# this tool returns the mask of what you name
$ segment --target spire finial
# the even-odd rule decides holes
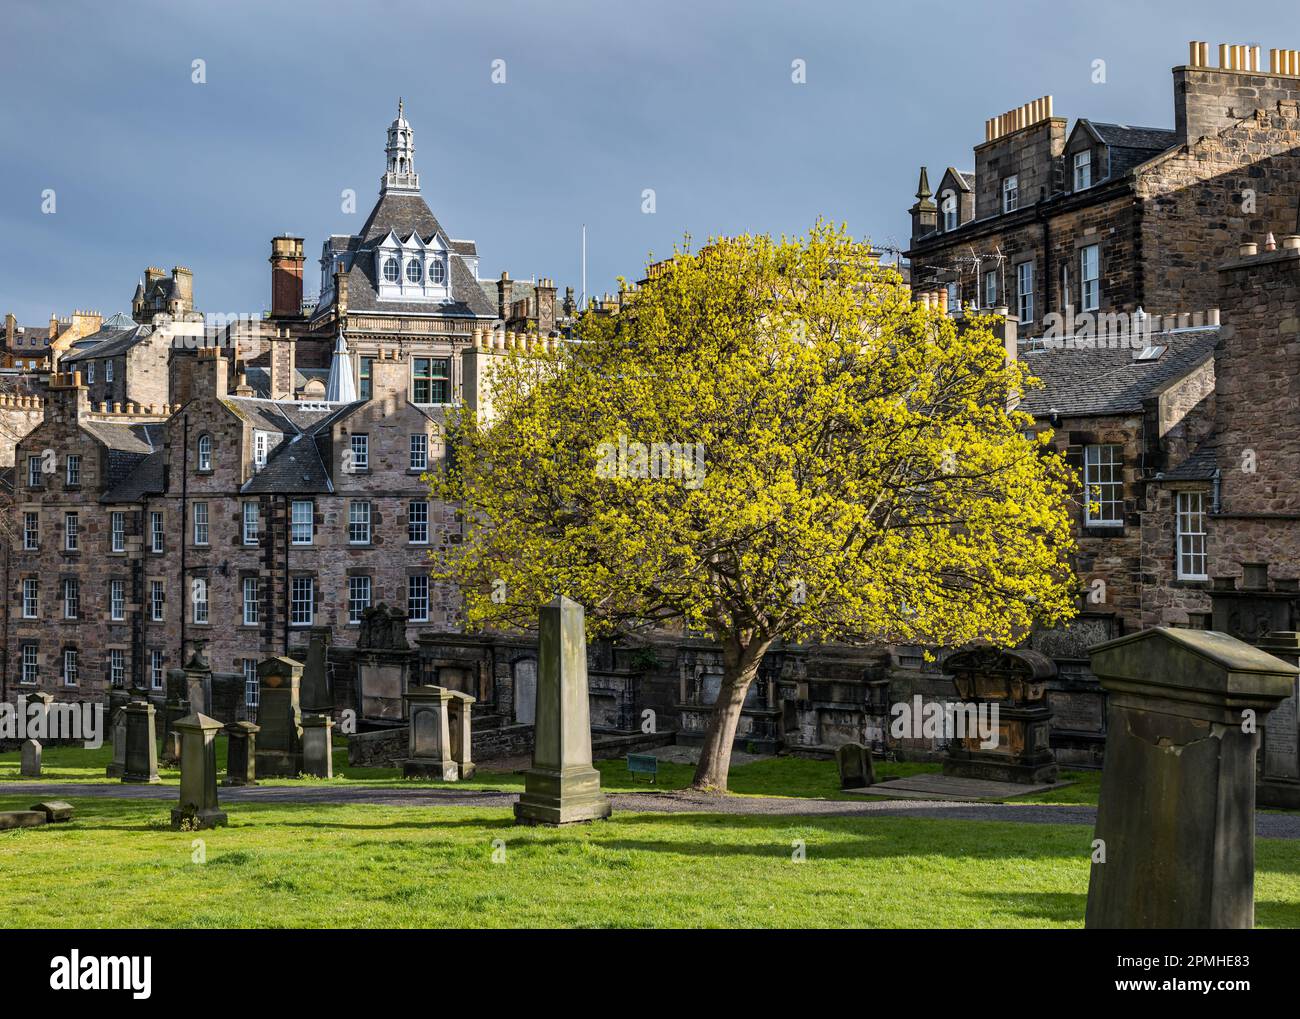
[[[401,120],[403,116],[404,104],[404,99],[401,97],[399,97],[398,115],[398,119]]]

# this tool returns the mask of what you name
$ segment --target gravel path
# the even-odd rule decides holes
[[[877,816],[1022,823],[1094,825],[1096,808],[1084,805],[966,803],[928,800],[845,801],[799,798],[709,796],[688,792],[675,791],[656,793],[611,793],[614,809],[626,812],[691,812],[761,816]],[[295,786],[222,787],[220,797],[223,802],[370,804],[409,807],[510,807],[518,798],[516,792],[373,786],[342,786],[305,783]],[[33,800],[58,798],[74,802],[87,797],[125,799],[174,800],[178,792],[174,785],[129,785],[29,782],[0,782],[0,795],[30,795]],[[1300,839],[1300,814],[1261,814],[1256,815],[1256,836],[1263,838]]]

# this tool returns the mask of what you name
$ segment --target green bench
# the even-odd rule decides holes
[[[634,776],[638,774],[650,775],[652,784],[657,779],[658,758],[652,755],[638,754],[628,754],[626,759],[629,774]]]

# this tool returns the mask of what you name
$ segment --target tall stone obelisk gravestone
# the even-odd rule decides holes
[[[611,814],[611,805],[600,789],[600,773],[592,766],[584,611],[582,605],[559,595],[539,612],[539,646],[533,767],[526,773],[525,791],[515,806],[516,823],[557,825],[605,818]]]
[[[1220,632],[1156,627],[1090,648],[1092,669],[1108,694],[1107,740],[1086,911],[1087,928],[1189,929],[1253,928],[1255,762],[1263,717],[1290,693],[1298,669],[1256,648]]]
[[[218,806],[215,736],[223,727],[219,721],[197,712],[174,722],[175,730],[180,734],[181,742],[180,764],[181,776],[178,806],[171,811],[171,828],[205,829],[225,825],[228,817]]]

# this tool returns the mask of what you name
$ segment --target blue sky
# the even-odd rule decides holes
[[[636,279],[649,254],[666,255],[681,237],[747,231],[798,233],[823,214],[882,245],[905,244],[918,166],[969,168],[986,119],[1049,92],[1058,115],[1172,127],[1171,67],[1186,61],[1188,39],[1300,48],[1293,3],[1035,3],[713,2],[411,2],[61,2],[2,0],[0,227],[4,236],[0,308],[33,325],[78,307],[124,311],[146,264],[193,268],[197,305],[208,312],[248,313],[269,304],[269,237],[286,231],[306,237],[309,292],[317,286],[316,258],[325,235],[358,230],[377,193],[386,127],[405,96],[424,196],[451,235],[478,241],[482,275],[552,276],[561,287],[579,284],[579,225],[588,224],[588,291],[612,290],[618,274]],[[345,187],[358,193],[355,216],[339,208]],[[795,59],[806,61],[806,85],[790,81]],[[492,61],[505,60],[506,84],[491,82]],[[194,60],[206,61],[206,84],[191,83]],[[57,212],[40,212],[45,189],[56,192]],[[655,214],[641,212],[645,188],[655,189]],[[1106,60],[1106,83],[1092,82],[1096,59]]]

